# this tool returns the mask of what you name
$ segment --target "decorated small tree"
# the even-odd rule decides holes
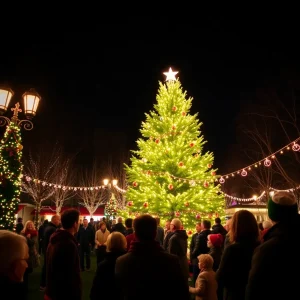
[[[117,201],[114,194],[112,192],[110,199],[105,206],[105,212],[104,210],[105,216],[109,219],[114,219],[116,217],[118,210],[118,206]]]
[[[205,142],[200,130],[201,123],[197,120],[197,114],[191,116],[190,112],[192,101],[182,89],[180,81],[175,78],[176,72],[172,72],[171,67],[168,73],[164,73],[167,77],[166,84],[160,83],[157,98],[157,102],[154,106],[155,110],[146,115],[146,121],[142,123],[141,137],[137,142],[138,150],[133,152],[130,166],[125,165],[129,187],[126,193],[127,207],[131,215],[137,215],[143,213],[148,213],[166,219],[170,219],[176,217],[181,219],[185,227],[190,235],[196,224],[201,219],[213,219],[217,216],[223,217],[224,213],[224,200],[217,181],[216,170],[213,166],[213,153],[204,151],[203,147]]]
[[[0,229],[13,230],[15,218],[15,212],[17,211],[21,189],[21,184],[22,170],[23,166],[21,161],[22,155],[22,150],[20,128],[13,118],[12,120],[8,125],[0,145]]]

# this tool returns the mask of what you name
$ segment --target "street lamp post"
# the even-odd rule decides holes
[[[19,119],[19,114],[22,110],[18,101],[12,109],[13,113],[11,119],[3,115],[8,109],[13,93],[11,89],[4,87],[0,87],[0,126],[7,125],[4,135],[0,143],[0,229],[13,230],[15,219],[15,214],[18,207],[21,191],[23,166],[21,161],[22,157],[22,140],[20,131],[22,126],[26,130],[30,130],[33,128],[33,124],[31,120],[35,115],[41,98],[33,89],[23,94],[24,106],[24,112],[26,119]]]
[[[41,98],[39,94],[33,89],[31,89],[23,94],[24,108],[24,112],[26,119],[20,120],[18,114],[23,111],[20,107],[20,103],[18,102],[14,105],[16,106],[10,109],[13,111],[13,115],[10,119],[3,115],[7,110],[9,106],[11,99],[14,95],[13,91],[9,88],[5,87],[0,87],[0,126],[8,125],[12,122],[19,126],[24,128],[26,130],[30,130],[33,128],[33,124],[31,120],[36,114],[37,109]]]

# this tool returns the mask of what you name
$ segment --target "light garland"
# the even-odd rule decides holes
[[[283,147],[273,153],[258,161],[252,164],[240,169],[230,173],[223,175],[220,176],[220,179],[216,179],[215,181],[219,181],[221,184],[225,184],[225,179],[227,179],[231,177],[235,177],[235,175],[239,175],[243,177],[247,177],[249,170],[250,172],[253,168],[257,168],[263,164],[266,167],[270,167],[272,163],[272,160],[276,159],[276,154],[281,154],[281,155],[285,152],[283,151],[288,151],[291,149],[295,152],[300,152],[300,146],[298,142],[300,138],[299,136],[297,139]]]
[[[235,177],[236,174],[245,177],[247,176],[249,171],[251,171],[253,167],[256,168],[262,165],[262,164],[266,167],[270,167],[277,154],[282,154],[286,151],[289,151],[291,149],[295,152],[300,152],[300,146],[298,143],[300,137],[275,152],[260,160],[252,164],[233,172],[223,175],[216,175],[214,171],[210,174],[212,177],[216,176],[220,179],[212,179],[208,181],[213,182],[219,182],[224,185],[225,181],[225,178]],[[97,190],[107,188],[103,185],[97,186],[91,186],[87,187],[77,186],[67,186],[59,184],[53,183],[48,182],[43,180],[32,178],[26,175],[23,175],[28,182],[31,181],[38,184],[43,184],[41,185],[66,190],[82,191],[93,190]],[[183,178],[173,175],[167,172],[157,172],[143,171],[148,175],[167,175],[174,179],[179,181],[189,183],[192,187],[196,184],[207,182],[202,180]],[[259,197],[243,198],[236,197],[226,194],[225,192],[221,192],[224,196],[233,200],[244,202],[251,202],[259,200],[264,197],[264,191]],[[299,187],[284,190],[280,190],[270,187],[270,190],[277,191],[282,191],[293,192],[296,190],[300,189],[300,185]],[[117,191],[123,194],[126,193],[126,190],[121,188],[116,185],[115,187]]]

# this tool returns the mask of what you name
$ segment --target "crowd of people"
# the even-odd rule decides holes
[[[188,236],[180,219],[175,218],[166,222],[165,228],[160,226],[160,219],[146,214],[126,219],[124,227],[122,218],[116,219],[116,224],[112,224],[104,219],[99,222],[84,220],[80,225],[79,212],[75,209],[67,209],[59,216],[53,216],[50,223],[45,222],[37,231],[31,220],[23,226],[18,226],[17,233],[4,230],[0,231],[0,281],[1,291],[10,295],[9,299],[26,299],[28,283],[31,271],[40,264],[40,254],[44,255],[40,288],[45,300],[74,299],[82,299],[82,272],[90,272],[91,264],[90,255],[93,250],[97,257],[97,268],[90,293],[90,299],[173,299],[220,300],[299,299],[297,286],[300,261],[297,255],[300,245],[298,240],[300,220],[297,201],[291,192],[276,192],[268,202],[268,215],[270,220],[264,222],[261,228],[252,213],[246,210],[238,210],[223,227],[220,219],[216,217],[214,226],[207,219],[195,224],[196,231],[188,246]]]

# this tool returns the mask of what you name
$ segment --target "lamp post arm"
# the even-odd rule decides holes
[[[6,125],[9,125],[11,121],[8,117],[2,116],[0,116],[0,127],[2,127]]]

